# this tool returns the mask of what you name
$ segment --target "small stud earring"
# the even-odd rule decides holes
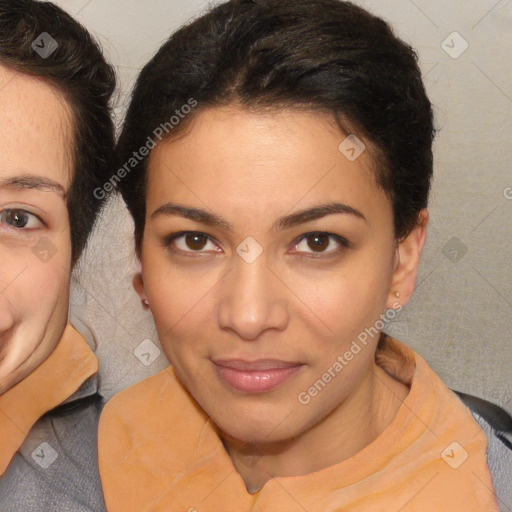
[[[394,294],[396,298],[399,298],[400,297],[400,293],[397,291],[395,291]]]
[[[143,299],[142,302],[144,306],[149,307],[149,303],[147,299]]]

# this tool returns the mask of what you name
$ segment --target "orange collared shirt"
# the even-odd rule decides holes
[[[56,348],[44,362],[26,378],[0,396],[0,476],[4,474],[11,460],[24,441],[33,425],[47,412],[59,405],[75,393],[86,380],[98,371],[98,361],[83,338],[72,326],[68,324]]]
[[[277,510],[289,512],[373,512],[377,511],[430,512],[497,512],[498,508],[486,459],[486,437],[468,410],[442,382],[421,357],[397,341],[388,338],[375,361],[387,371],[410,385],[410,391],[390,426],[374,441],[352,457],[338,464],[304,476],[272,478],[257,492],[252,494],[247,491],[210,419],[193,400],[169,368],[125,390],[108,403],[100,420],[99,441],[100,475],[109,512],[273,512]]]

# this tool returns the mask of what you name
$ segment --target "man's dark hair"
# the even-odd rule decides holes
[[[107,64],[99,47],[85,28],[64,11],[51,3],[32,0],[0,0],[0,64],[17,71],[49,83],[62,93],[69,104],[73,119],[73,174],[67,200],[70,222],[73,265],[77,260],[86,244],[104,200],[98,200],[94,195],[94,189],[102,187],[109,178],[112,168],[115,132],[109,103],[115,87],[115,74],[112,67]],[[42,55],[33,50],[32,43],[44,33],[49,34],[59,46],[49,55]],[[46,45],[44,41],[39,46]]]
[[[279,109],[290,107],[322,111],[333,115],[346,134],[356,133],[369,143],[378,185],[389,195],[393,206],[396,239],[404,238],[417,223],[419,211],[427,206],[433,167],[432,144],[435,133],[431,103],[426,95],[415,51],[395,36],[387,23],[352,3],[336,0],[233,0],[217,6],[173,34],[141,72],[134,90],[118,145],[118,159],[126,163],[161,123],[165,123],[193,97],[198,106],[170,131],[167,137],[177,136],[202,109],[231,104],[254,110]],[[136,248],[140,251],[145,219],[146,157],[117,184],[135,221]]]

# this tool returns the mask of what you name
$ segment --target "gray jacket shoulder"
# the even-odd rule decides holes
[[[99,418],[103,404],[101,397],[96,392],[95,377],[85,383],[76,394],[60,406],[46,414],[35,424],[0,480],[0,500],[2,512],[39,512],[43,510],[74,512],[105,512],[105,508],[98,468],[97,445],[97,430]]]
[[[474,418],[486,434],[488,443],[487,452],[487,459],[501,512],[512,512],[512,417],[503,409],[495,404],[474,396],[463,393],[457,392],[460,398],[470,410]]]

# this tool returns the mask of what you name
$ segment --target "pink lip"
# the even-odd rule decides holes
[[[293,363],[277,360],[269,360],[247,361],[236,359],[224,359],[213,361],[220,378],[231,387],[239,391],[250,393],[261,393],[269,391],[277,387],[287,380],[301,368],[303,364],[297,363]]]

